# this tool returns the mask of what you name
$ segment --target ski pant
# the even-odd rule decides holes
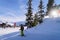
[[[24,33],[21,29],[21,36],[24,36]]]

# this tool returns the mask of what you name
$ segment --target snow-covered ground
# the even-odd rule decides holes
[[[0,36],[9,34],[14,32],[18,32],[20,28],[21,27],[14,27],[16,28],[12,27],[13,28],[7,27],[9,28],[0,28]],[[24,30],[28,28],[26,27],[24,27]]]
[[[41,24],[39,24],[35,27],[28,29],[24,31],[25,36],[23,37],[20,36],[20,32],[18,28],[14,29],[12,29],[13,32],[15,29],[15,32],[14,32],[8,33],[9,32],[7,31],[5,32],[9,34],[0,36],[0,40],[60,40],[60,18],[45,18],[43,23]],[[3,30],[5,29],[0,29],[1,30],[0,35],[5,33],[2,33],[6,31]],[[9,28],[9,30],[10,30],[10,29]]]
[[[5,28],[0,28],[0,36],[5,35],[10,33],[19,31],[19,27],[13,28],[12,28],[8,27],[10,28],[7,28],[3,29]]]

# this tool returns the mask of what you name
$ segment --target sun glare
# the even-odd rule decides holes
[[[60,11],[56,9],[54,10],[54,9],[49,12],[50,14],[49,15],[51,18],[55,18],[60,17]]]

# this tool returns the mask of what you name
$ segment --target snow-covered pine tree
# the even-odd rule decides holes
[[[32,12],[32,6],[31,8],[32,4],[32,0],[28,0],[28,11],[26,15],[26,24],[28,28],[31,28],[32,26],[33,18],[32,15],[33,17]]]
[[[43,1],[41,0],[40,1],[40,3],[38,7],[39,7],[39,12],[38,10],[39,16],[38,17],[39,23],[42,23],[43,22],[43,18],[44,14],[43,16],[44,9],[43,11],[44,8],[43,5]]]
[[[53,5],[54,4],[54,0],[48,0],[47,9],[46,15],[50,14],[48,13],[50,9]]]

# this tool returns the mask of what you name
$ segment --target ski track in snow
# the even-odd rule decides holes
[[[6,37],[0,40],[5,40],[16,36],[20,34],[15,34],[17,35],[11,35],[13,36]]]

